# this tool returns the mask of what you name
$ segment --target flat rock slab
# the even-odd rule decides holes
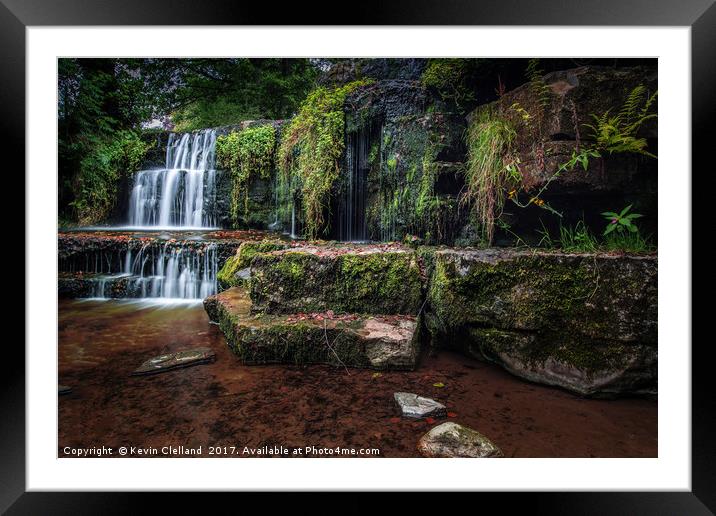
[[[438,418],[447,416],[446,407],[440,403],[432,399],[423,397],[413,393],[400,392],[396,392],[393,397],[401,410],[404,417],[419,419],[430,417]]]
[[[211,321],[219,324],[232,351],[246,364],[284,363],[289,364],[329,364],[337,366],[358,367],[382,370],[393,369],[413,369],[416,365],[419,348],[417,336],[417,317],[405,315],[394,315],[336,314],[331,311],[277,315],[253,312],[249,295],[244,287],[234,287],[204,300],[204,305]]]
[[[60,395],[69,394],[72,390],[72,388],[68,386],[64,385],[58,385],[58,394]]]
[[[205,347],[196,348],[158,356],[151,359],[145,362],[137,369],[132,372],[131,375],[148,375],[155,374],[179,368],[182,368],[214,361],[216,356],[212,349]]]
[[[424,457],[449,458],[480,458],[503,457],[502,451],[489,439],[475,430],[452,422],[445,422],[433,428],[421,437],[418,444],[418,450]]]

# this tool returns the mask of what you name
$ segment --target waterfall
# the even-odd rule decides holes
[[[369,127],[348,135],[346,145],[346,167],[344,185],[344,191],[340,213],[340,241],[365,241],[367,237],[366,224],[366,186],[367,176],[370,169],[371,128]]]
[[[215,149],[216,133],[212,128],[195,133],[170,134],[166,150],[165,168],[139,171],[135,174],[134,183],[129,202],[129,225],[135,227],[208,228],[214,226],[216,222],[214,211],[216,191]]]
[[[196,300],[200,300],[217,292],[217,246],[213,242],[201,245],[173,242],[169,242],[160,246],[148,244],[134,251],[130,249],[117,253],[108,253],[98,252],[95,256],[96,263],[91,263],[89,268],[75,266],[77,262],[60,263],[62,269],[68,272],[74,272],[78,268],[90,273],[88,280],[92,282],[91,292],[94,298],[110,299],[119,297]]]

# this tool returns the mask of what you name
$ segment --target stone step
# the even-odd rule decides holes
[[[116,299],[125,298],[136,298],[143,297],[142,282],[146,283],[150,280],[138,276],[122,274],[72,273],[60,272],[58,276],[58,297],[63,298],[82,298],[103,297]]]
[[[253,312],[248,292],[242,287],[234,287],[204,300],[204,306],[211,321],[218,324],[225,335],[230,348],[246,364],[292,363],[299,364],[317,363],[382,370],[391,369],[413,369],[416,365],[419,349],[417,317],[405,315],[382,315],[368,316],[360,314],[304,313],[277,315]]]
[[[420,264],[417,253],[410,248],[396,244],[384,245],[336,245],[310,245],[267,253],[257,254],[251,262],[250,294],[254,310],[276,314],[288,314],[300,312],[320,312],[330,310],[338,313],[399,314],[417,315],[422,304],[422,289]]]

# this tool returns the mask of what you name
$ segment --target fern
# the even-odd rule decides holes
[[[526,74],[530,84],[530,88],[537,99],[539,107],[543,111],[546,109],[550,102],[550,87],[543,80],[544,72],[539,65],[539,59],[534,59],[530,59],[526,70]]]
[[[592,133],[592,138],[595,142],[594,149],[601,152],[606,152],[610,154],[626,152],[641,154],[655,158],[657,157],[647,150],[648,144],[645,138],[637,136],[638,131],[644,123],[651,119],[657,118],[657,114],[650,111],[658,92],[648,95],[647,89],[642,85],[638,85],[628,95],[618,114],[612,115],[611,108],[599,116],[592,114],[593,124],[584,124]]]

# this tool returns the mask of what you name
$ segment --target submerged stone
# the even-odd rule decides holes
[[[485,436],[475,430],[452,422],[445,422],[433,428],[421,437],[418,444],[418,450],[424,457],[437,458],[483,458],[504,457],[501,449]]]
[[[394,397],[395,401],[401,409],[402,415],[409,418],[420,419],[428,417],[438,418],[447,416],[446,407],[437,401],[423,397],[413,393],[399,392],[395,392]]]
[[[416,251],[397,245],[338,245],[334,246],[309,246],[257,255],[251,263],[252,273],[250,285],[250,293],[254,310],[277,314],[287,314],[301,312],[319,312],[329,310],[345,313],[386,314],[417,314],[422,303],[422,287],[418,257]]]
[[[416,317],[403,315],[369,316],[357,314],[337,314],[330,312],[283,315],[259,314],[252,312],[250,299],[246,290],[240,287],[234,287],[203,301],[205,308],[212,322],[218,323],[223,332],[232,351],[246,364],[286,363],[304,364],[322,363],[340,366],[379,369],[414,369],[419,351]]]
[[[58,385],[58,394],[61,395],[67,394],[71,393],[72,389],[71,387],[64,385]]]
[[[600,254],[572,254],[552,252],[500,250],[447,250],[436,251],[428,296],[428,309],[425,318],[434,346],[460,350],[473,357],[498,363],[514,374],[533,381],[559,386],[584,395],[609,395],[625,392],[656,393],[657,360],[657,256],[616,256]]]
[[[131,375],[147,375],[159,373],[170,370],[187,367],[200,364],[208,363],[214,361],[216,356],[212,349],[205,347],[191,349],[162,355],[150,359],[145,362],[138,368],[131,373]]]

